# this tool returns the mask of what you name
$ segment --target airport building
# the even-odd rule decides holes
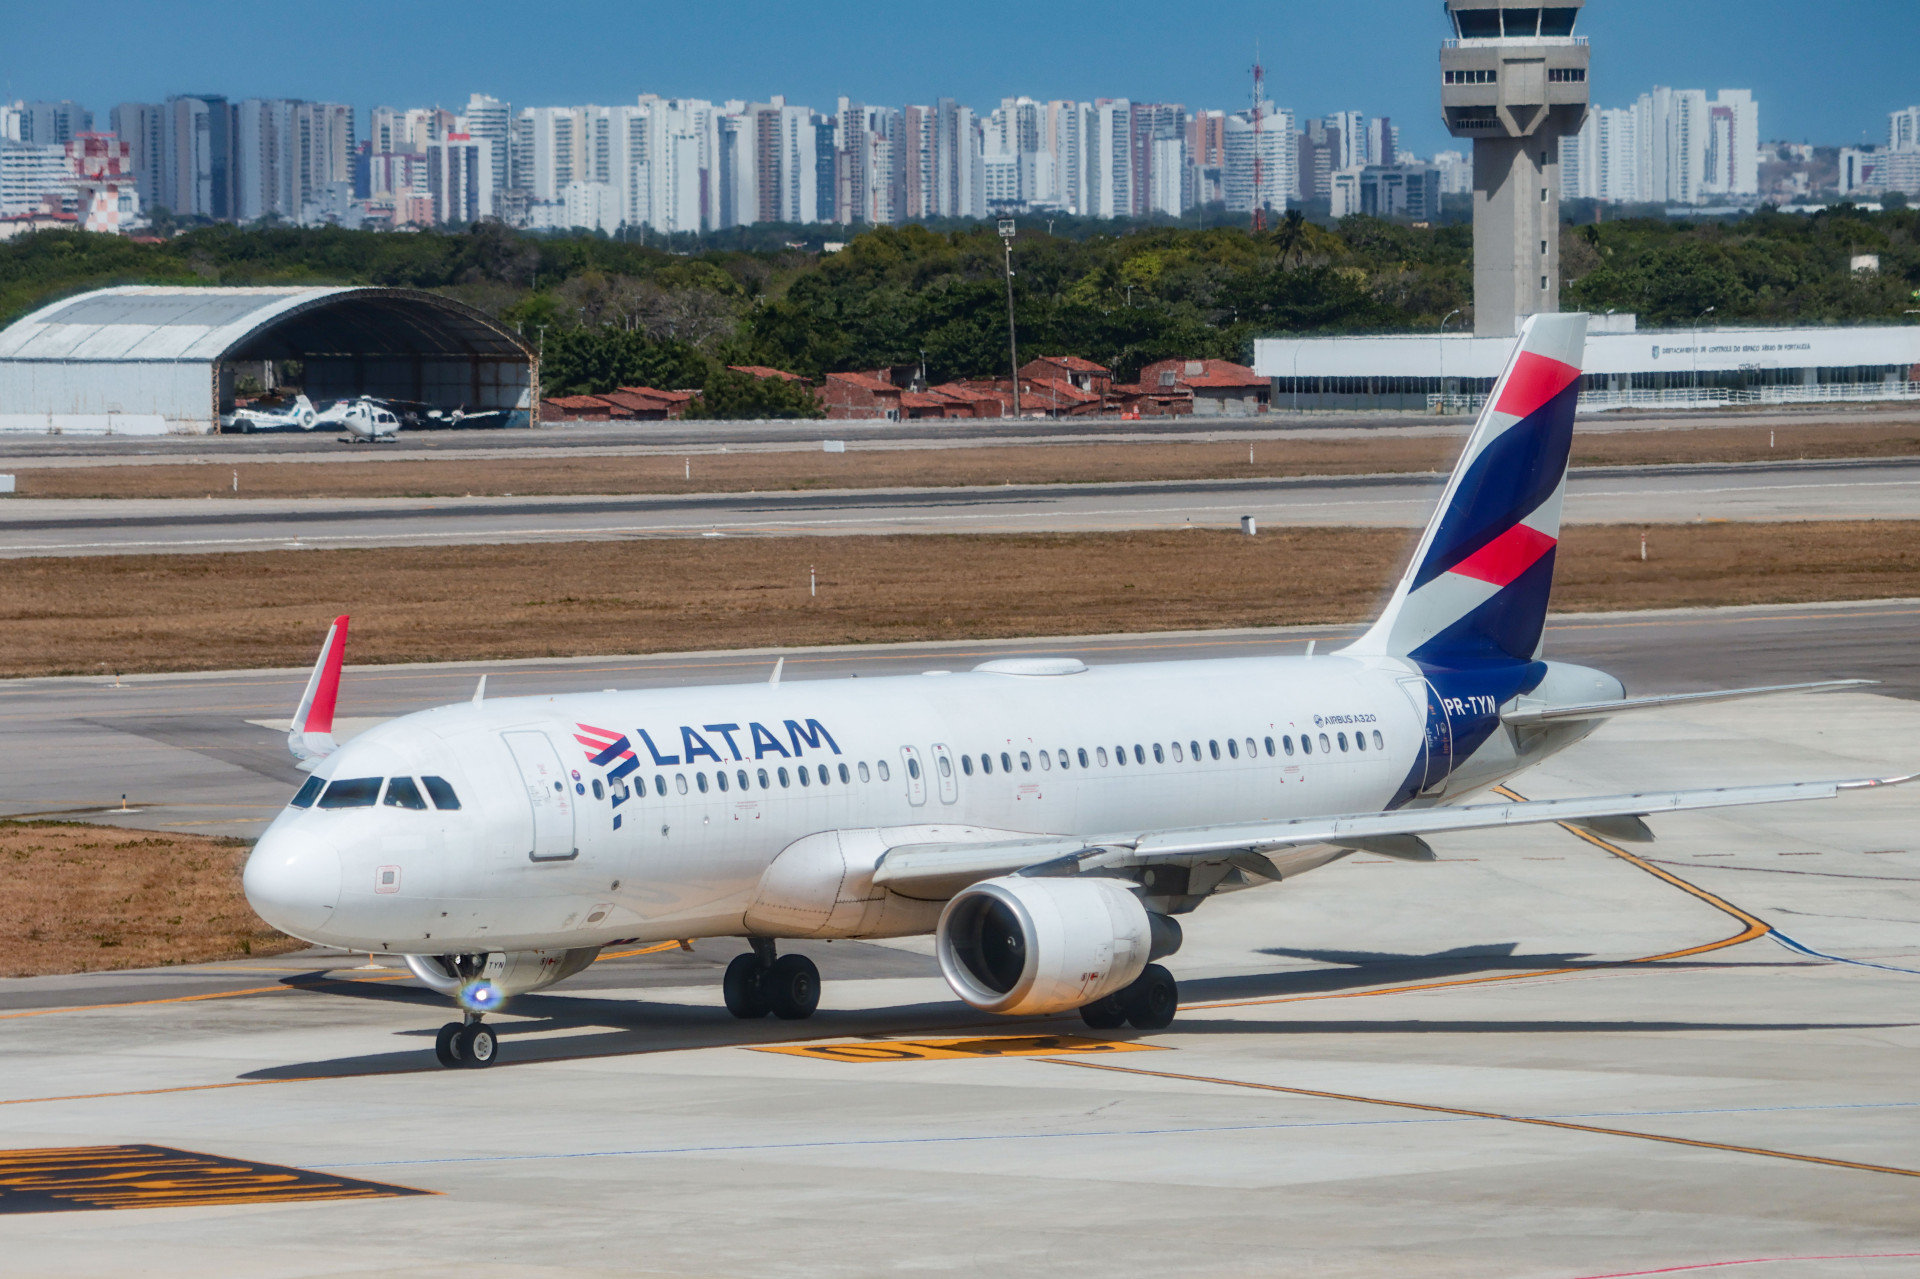
[[[1586,343],[1580,407],[1585,411],[1659,405],[1674,407],[1920,398],[1920,326],[1793,328],[1721,328],[1637,330],[1632,316],[1592,316]],[[1255,340],[1254,371],[1271,380],[1274,411],[1343,410],[1472,411],[1483,401],[1514,349],[1511,337],[1439,334]]]
[[[441,295],[406,289],[362,287],[241,287],[128,286],[94,291],[53,303],[0,331],[0,431],[118,434],[212,433],[234,409],[239,377],[296,387],[316,403],[365,395],[386,400],[423,420],[460,410],[469,421],[527,426],[537,377],[537,356],[523,339],[483,313]]]

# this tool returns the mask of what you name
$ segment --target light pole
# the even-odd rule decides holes
[[[998,232],[1003,240],[1005,255],[1005,270],[1009,331],[1009,347],[1011,367],[1013,417],[1018,418],[1021,414],[1019,377],[1013,289],[1012,285],[1011,250],[1016,232],[1015,220],[1011,218],[998,219]]]
[[[1455,308],[1446,315],[1443,319],[1440,326],[1441,331],[1444,332],[1448,323],[1453,317],[1462,313],[1461,308]]]

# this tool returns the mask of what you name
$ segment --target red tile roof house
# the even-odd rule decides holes
[[[903,415],[902,390],[881,373],[864,372],[828,373],[818,393],[829,419],[871,419],[900,420]]]
[[[1112,385],[1112,373],[1105,367],[1080,357],[1069,356],[1039,357],[1019,369],[1022,378],[1057,379],[1084,391],[1103,396]]]
[[[1140,386],[1149,395],[1160,396],[1184,390],[1192,393],[1192,413],[1197,416],[1249,416],[1267,412],[1272,384],[1246,366],[1222,360],[1164,360],[1145,366],[1141,371]]]
[[[607,421],[616,416],[623,418],[630,416],[626,410],[617,410],[615,406],[600,397],[587,395],[542,398],[540,405],[540,420],[544,422],[565,421]]]
[[[662,390],[639,386],[620,388],[601,397],[628,410],[626,416],[640,420],[661,420],[682,418],[687,403],[697,394],[688,390]]]
[[[1054,417],[1098,415],[1108,410],[1107,392],[1111,385],[1110,375],[1103,378],[1097,390],[1084,388],[1063,377],[1043,375],[1031,376],[1023,369],[1021,384],[1021,409],[1023,415],[1042,415]],[[1045,361],[1037,361],[1025,367],[1031,369],[1046,365]]]

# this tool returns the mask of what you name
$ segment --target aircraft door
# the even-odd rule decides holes
[[[568,776],[550,738],[540,731],[516,731],[501,734],[522,775],[532,814],[532,836],[529,858],[534,861],[570,860],[579,854],[575,834],[575,803]]]
[[[1407,678],[1399,681],[1401,687],[1422,717],[1424,725],[1422,794],[1437,794],[1445,785],[1453,767],[1453,745],[1450,720],[1438,691],[1431,682],[1422,678]]]
[[[950,804],[957,802],[957,780],[955,764],[949,748],[943,744],[934,744],[931,749],[940,798],[943,803]]]
[[[909,802],[916,806],[924,805],[927,797],[926,778],[917,747],[906,745],[900,748],[903,767],[906,776]]]

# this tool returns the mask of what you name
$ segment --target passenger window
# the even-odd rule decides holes
[[[736,771],[736,780],[739,789],[744,792],[751,789],[749,776],[745,769]]]
[[[374,778],[336,779],[330,784],[317,805],[323,809],[335,809],[373,806],[379,795],[382,779]]]
[[[1200,744],[1196,741],[1190,741],[1189,747],[1192,758],[1197,762],[1201,760],[1202,754]],[[1216,748],[1216,758],[1217,756],[1217,746]]]
[[[1318,744],[1320,749],[1323,754],[1330,752],[1331,748],[1328,736],[1323,732],[1318,735]]]
[[[688,786],[687,779],[685,774],[676,774],[675,781],[676,790],[679,794],[684,795],[688,793]]]
[[[1285,755],[1290,756],[1294,755],[1294,745],[1293,740],[1290,735],[1283,735],[1282,740],[1282,744]]]
[[[1274,739],[1270,736],[1267,736],[1263,739],[1266,756],[1273,757],[1276,753],[1276,748]]]
[[[762,790],[770,789],[771,783],[769,775],[767,770],[764,768],[757,770],[757,778],[759,785]]]
[[[1384,741],[1380,730],[1373,730],[1372,733],[1373,744],[1376,749],[1384,749]]]
[[[1228,739],[1227,745],[1229,754],[1231,757],[1236,759],[1240,757],[1240,752],[1238,742],[1234,739]]]
[[[1085,748],[1077,748],[1078,763],[1083,769],[1089,767],[1089,758],[1088,753]]]
[[[1355,747],[1364,752],[1367,748],[1367,741],[1365,731],[1357,731],[1354,736]]]
[[[790,788],[790,777],[787,768],[779,766],[776,770],[776,775],[779,783],[782,788]]]
[[[1163,748],[1161,744],[1156,742],[1153,746],[1153,754],[1156,763],[1165,763],[1165,756]]]
[[[1051,769],[1052,757],[1050,752],[1046,750],[1039,751],[1039,761],[1042,771],[1048,771]]]
[[[596,800],[605,798],[602,782],[598,779],[592,779],[591,788]],[[389,790],[389,802],[392,802],[392,786]],[[424,801],[419,806],[424,807]],[[724,788],[724,775],[722,775]]]
[[[822,785],[826,785],[830,783],[831,777],[828,766],[823,764],[818,766],[817,771],[819,780]]]
[[[655,786],[656,794],[664,797],[667,793],[667,783],[664,775],[656,775],[655,782]]]
[[[797,767],[796,771],[798,781],[803,787],[807,787],[811,785],[811,774],[809,769],[805,764]],[[943,763],[947,762],[943,759]]]
[[[1176,741],[1170,745],[1174,762],[1184,762],[1184,753],[1181,744]]]
[[[1096,755],[1099,765],[1103,767],[1107,766],[1109,762],[1107,752],[1104,746],[1096,748]]]
[[[1145,760],[1145,751],[1143,746],[1136,743],[1133,750],[1135,762],[1139,764],[1144,764]]]
[[[858,776],[863,783],[870,782],[871,779],[868,764],[864,761],[860,761],[857,766]]]
[[[715,776],[715,782],[720,792],[727,792],[730,788],[730,783],[728,775],[722,770],[717,770]]]
[[[1307,755],[1311,755],[1312,751],[1312,742],[1310,736],[1303,733],[1300,742],[1302,752]]]
[[[1119,765],[1123,766],[1127,763],[1128,757],[1127,748],[1123,745],[1117,745],[1115,748],[1115,762]]]
[[[918,780],[921,776],[921,770],[917,758],[910,758],[908,764],[909,778],[912,780]]]
[[[993,771],[993,764],[991,755],[983,753],[980,759],[980,765],[982,773],[990,775]]]
[[[847,763],[842,762],[837,765],[837,769],[840,781],[844,784],[850,783],[851,777]]]
[[[1028,772],[1032,771],[1032,761],[1029,753],[1022,751],[1019,756],[1021,767],[1023,772]]]
[[[310,807],[325,785],[325,780],[317,776],[309,776],[290,802],[291,806],[304,809]]]
[[[1336,734],[1339,749],[1344,753],[1348,750],[1348,743],[1347,736],[1343,731]]]
[[[1218,740],[1210,740],[1208,744],[1210,754],[1212,759],[1217,761],[1222,757]]]
[[[1011,773],[1012,769],[1012,761],[1010,753],[1002,751],[999,757],[1002,771],[1006,773]]]
[[[890,768],[888,762],[884,760],[879,760],[876,764],[879,780],[884,781],[890,780]]]
[[[707,793],[709,789],[708,778],[704,771],[695,773],[695,780],[698,791],[703,794]]]
[[[974,771],[974,767],[971,755],[961,755],[962,773],[970,777]]]
[[[1245,750],[1246,756],[1250,759],[1255,758],[1258,754],[1255,740],[1250,737],[1245,740]]]

